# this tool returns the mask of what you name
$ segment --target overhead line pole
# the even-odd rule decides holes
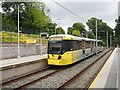
[[[110,46],[112,46],[112,35],[110,35]]]
[[[42,44],[42,33],[40,33],[40,53],[42,56],[42,47],[43,49]]]
[[[98,51],[98,47],[97,38],[97,19],[96,22],[96,55]]]
[[[20,45],[19,40],[19,4],[18,6],[18,58],[20,58],[20,46],[19,43]]]
[[[108,47],[108,30],[107,32],[107,49]]]

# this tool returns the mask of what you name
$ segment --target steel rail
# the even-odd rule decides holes
[[[27,83],[17,88],[16,88],[12,90],[19,90],[24,89],[29,85],[34,84],[36,82],[44,79],[57,73],[63,70],[68,69],[66,68],[64,69],[60,69],[52,72],[44,76],[34,80]]]
[[[60,69],[53,71],[52,73],[50,73],[44,76],[31,81],[21,86],[17,87],[17,88],[14,88],[14,90],[23,89],[26,88],[29,85],[33,84],[33,83],[37,82],[37,81],[42,80],[50,76],[53,75],[56,73],[60,71],[64,70],[70,67],[69,67],[63,69]],[[24,78],[36,74],[36,73],[41,73],[43,72],[49,68],[46,68],[39,71],[37,71],[30,74],[22,76],[9,81],[2,83],[2,86],[4,86],[4,85],[17,81],[17,80],[20,80]],[[67,84],[64,83],[65,84],[59,87],[58,89],[61,89],[63,86]],[[97,58],[100,59],[101,57],[105,55],[103,54],[101,57]],[[109,50],[104,53],[106,54],[107,52],[111,50]],[[78,64],[77,62],[75,65]],[[70,80],[65,83],[69,82]],[[75,76],[78,76],[78,75],[75,75]],[[95,63],[95,62],[92,62]],[[90,66],[88,67],[89,68]],[[86,69],[88,69],[86,68]],[[73,65],[74,66],[74,65]],[[49,67],[50,68],[50,67]],[[83,72],[83,71],[82,71]],[[72,78],[71,78],[72,79]]]
[[[81,75],[87,70],[91,67],[98,61],[106,54],[110,51],[111,51],[111,49],[109,50],[100,56],[92,63],[84,69],[72,77],[64,83],[57,88],[56,90],[60,90],[65,89],[63,88],[72,82],[78,78],[76,77],[79,77]]]
[[[30,76],[38,73],[41,73],[49,69],[50,68],[52,67],[46,67],[46,68],[38,70],[34,72],[30,72],[32,73],[22,75],[11,80],[6,81],[0,84],[0,85],[5,86],[6,85],[14,82],[22,79]]]

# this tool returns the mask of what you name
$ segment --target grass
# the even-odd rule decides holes
[[[39,35],[29,34],[24,34],[20,33],[19,37],[20,43],[40,43],[40,36]],[[3,31],[1,33],[0,31],[0,36],[1,34],[2,38],[0,42],[5,42],[7,43],[16,42],[17,44],[18,40],[18,34],[16,33]],[[42,43],[46,43],[49,41],[46,39],[43,40],[42,38]]]

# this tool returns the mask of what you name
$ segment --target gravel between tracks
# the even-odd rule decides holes
[[[103,59],[102,57],[102,60],[100,60],[86,71],[85,72],[84,74],[80,75],[81,76],[77,78],[77,79],[66,86],[64,87],[67,88],[87,88],[87,85],[89,85],[89,83],[93,78],[96,73],[100,70],[102,66],[105,62],[107,57],[109,56],[112,51],[107,54],[106,55]]]
[[[28,86],[27,88],[57,88],[62,84],[64,83],[77,73],[81,71],[86,67],[96,60],[97,57],[105,52],[104,50],[103,52],[98,55],[94,56],[91,58],[89,58],[79,63],[78,64],[67,69],[57,73],[57,74],[54,75],[45,79],[39,81],[33,84]],[[87,77],[86,75],[85,80]],[[89,77],[89,74],[88,75]]]
[[[50,73],[55,71],[56,70],[49,69],[48,70],[44,70],[46,71],[41,73],[42,72],[40,72],[36,74],[32,75],[22,79],[10,84],[4,86],[1,88],[16,88],[29,82],[36,79],[44,76]]]

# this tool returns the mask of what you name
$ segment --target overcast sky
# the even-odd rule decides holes
[[[68,27],[73,25],[74,22],[80,22],[84,23],[84,25],[86,25],[85,22],[92,17],[96,17],[101,19],[105,22],[112,28],[116,27],[115,26],[115,20],[118,16],[118,1],[120,0],[104,0],[106,1],[98,0],[89,0],[89,3],[88,0],[74,0],[74,3],[73,0],[63,0],[65,1],[61,0],[62,1],[58,0],[54,0],[56,1],[62,5],[67,8],[81,17],[84,18],[82,19],[77,17],[58,5],[50,0],[45,1],[45,0],[43,1],[47,4],[46,5],[50,10],[50,14],[49,14],[53,21],[57,23],[59,27],[60,26],[63,27],[65,31],[66,31]],[[86,21],[83,20],[84,19],[87,20]],[[89,28],[87,27],[86,27],[87,29]],[[57,20],[58,19],[60,20]]]
[[[50,11],[49,15],[54,22],[58,24],[58,26],[64,27],[63,28],[66,32],[68,27],[73,25],[73,23],[78,22],[80,22],[84,24],[85,25],[86,25],[87,20],[91,18],[92,17],[96,17],[101,19],[105,22],[112,28],[116,27],[115,26],[115,20],[118,16],[118,1],[120,1],[120,0],[53,0],[59,3],[70,10],[78,15],[84,19],[79,18],[76,16],[72,14],[52,1],[50,0],[38,0],[36,1],[41,1],[45,2],[46,6],[50,9]],[[11,1],[13,0],[9,0],[7,1]],[[85,28],[88,29],[88,27]],[[1,12],[1,7],[0,10]]]

